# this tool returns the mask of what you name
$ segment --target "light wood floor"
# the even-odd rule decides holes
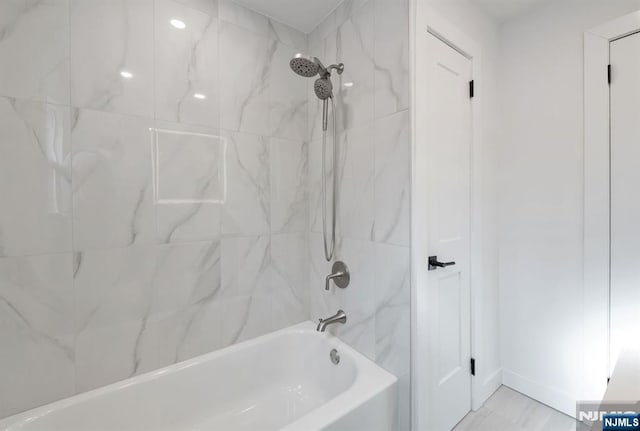
[[[496,391],[478,411],[470,412],[452,431],[587,431],[588,427],[581,424],[577,425],[574,419],[549,407],[508,388],[503,386]]]

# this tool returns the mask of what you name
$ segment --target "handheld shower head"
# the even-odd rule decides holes
[[[321,100],[325,100],[334,96],[332,92],[333,88],[331,81],[328,77],[322,77],[317,79],[314,83],[314,91],[317,97]]]
[[[297,54],[290,60],[290,66],[293,71],[297,74],[303,77],[312,77],[318,74],[324,68],[316,57],[306,56],[301,54]]]
[[[316,95],[322,102],[322,127],[323,133],[322,156],[322,170],[323,174],[322,189],[323,225],[323,237],[325,258],[328,262],[332,259],[335,248],[336,216],[336,187],[337,157],[336,144],[337,138],[336,125],[335,106],[333,96],[333,86],[331,80],[331,72],[334,71],[339,75],[343,73],[344,69],[344,64],[333,64],[328,67],[324,66],[317,57],[307,56],[300,54],[296,54],[290,61],[290,66],[293,72],[303,77],[313,77],[319,74],[319,78],[314,81],[314,91]],[[327,236],[326,215],[327,217],[326,202],[327,198],[326,185],[326,171],[325,167],[326,159],[326,138],[328,127],[328,108],[331,101],[333,121],[333,167],[332,222],[331,245],[329,246]]]

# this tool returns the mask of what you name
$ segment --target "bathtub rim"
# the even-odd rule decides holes
[[[0,431],[19,430],[28,423],[40,420],[52,413],[98,397],[108,395],[126,388],[158,379],[165,375],[179,372],[205,363],[219,357],[236,353],[250,346],[265,343],[286,334],[302,334],[315,337],[322,337],[327,344],[328,350],[335,348],[342,353],[346,353],[354,362],[356,375],[351,385],[333,398],[281,428],[282,431],[310,430],[309,426],[321,427],[331,424],[386,390],[395,386],[398,378],[329,332],[320,333],[316,331],[314,322],[306,321],[284,328],[170,365],[65,398],[0,419]]]

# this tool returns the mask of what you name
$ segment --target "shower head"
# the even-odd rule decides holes
[[[304,77],[312,77],[316,75],[321,72],[324,68],[320,62],[316,57],[306,56],[302,54],[296,54],[292,60],[291,58],[290,65],[291,69],[297,74]]]
[[[343,73],[344,67],[343,63],[330,65],[328,68],[323,65],[317,57],[310,56],[306,56],[302,54],[297,54],[290,60],[290,68],[297,74],[304,77],[312,77],[316,75],[321,76],[314,82],[314,92],[319,99],[325,101],[333,96],[333,86],[330,78],[332,70],[335,70],[339,75]]]
[[[316,80],[314,84],[314,91],[317,97],[321,100],[325,100],[329,98],[333,97],[332,90],[333,90],[333,86],[330,79],[327,77],[321,77]]]

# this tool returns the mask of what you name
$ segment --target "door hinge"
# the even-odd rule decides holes
[[[607,80],[608,84],[611,84],[612,80],[612,68],[610,63],[608,66],[607,64]]]
[[[475,376],[476,365],[475,362],[475,358],[471,358],[470,361],[470,365],[471,375],[474,376]]]
[[[470,98],[473,98],[474,96],[474,80],[471,80],[469,83],[469,94]]]

